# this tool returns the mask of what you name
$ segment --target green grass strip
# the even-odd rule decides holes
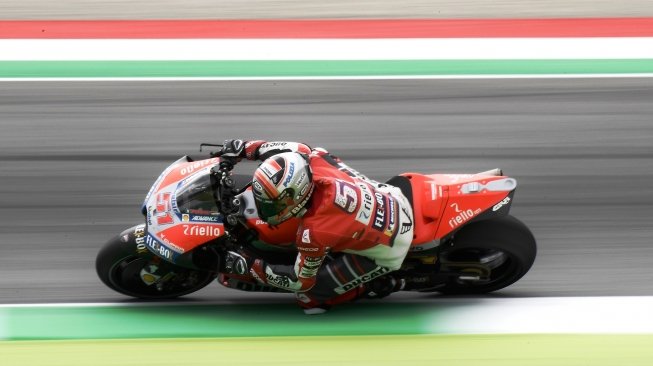
[[[9,340],[106,339],[143,338],[260,337],[286,336],[417,334],[438,332],[439,317],[445,317],[452,308],[430,304],[406,304],[360,303],[338,307],[323,315],[307,316],[292,302],[285,304],[207,305],[187,305],[159,306],[146,304],[134,306],[112,307],[46,307],[6,308],[3,315],[5,327],[1,332]]]
[[[510,366],[548,366],[552,365],[579,366],[650,365],[653,358],[653,335],[424,335],[414,336],[303,337],[208,339],[152,339],[97,341],[24,341],[0,342],[1,365],[6,366],[31,365],[65,366],[144,365],[172,366],[217,365],[264,365],[268,366],[309,364],[314,366],[329,365],[381,366],[385,365]]]
[[[377,76],[444,75],[500,75],[541,74],[606,74],[653,73],[653,59],[631,59],[613,60],[608,60],[398,60],[324,61],[151,61],[0,61],[0,77],[6,78],[88,77],[291,77],[314,76],[324,77],[347,76]]]

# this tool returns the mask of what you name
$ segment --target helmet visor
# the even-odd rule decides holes
[[[259,217],[265,221],[267,221],[271,218],[277,216],[281,216],[284,212],[288,210],[293,206],[294,202],[292,198],[292,194],[289,194],[288,190],[286,190],[275,199],[266,199],[259,196],[255,196],[256,207],[258,211]]]

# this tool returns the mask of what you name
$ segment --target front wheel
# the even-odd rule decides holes
[[[451,247],[443,250],[440,254],[440,258],[443,271],[453,273],[446,285],[436,290],[444,294],[480,294],[495,291],[506,287],[517,281],[526,274],[534,262],[536,255],[536,242],[531,232],[525,224],[510,215],[499,218],[472,223],[464,227],[454,236]]]
[[[204,287],[214,280],[217,274],[213,272],[184,268],[165,261],[154,255],[144,245],[145,225],[141,224],[126,230],[106,243],[96,257],[96,271],[102,282],[110,288],[118,292],[129,296],[146,299],[169,299],[185,295],[196,291]]]

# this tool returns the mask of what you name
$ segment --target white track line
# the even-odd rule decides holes
[[[619,37],[615,38],[482,38],[448,39],[304,39],[297,40],[279,39],[247,39],[243,40],[221,39],[146,40],[142,39],[120,40],[116,39],[98,40],[61,39],[51,40],[22,40],[10,39],[0,40],[0,60],[11,61],[38,60],[142,60],[146,61],[163,60],[412,60],[537,59],[653,59],[653,37]]]
[[[653,78],[653,73],[639,73],[609,74],[604,74],[513,74],[509,75],[505,74],[489,75],[390,75],[368,76],[307,76],[285,77],[272,76],[268,77],[16,77],[14,78],[0,77],[0,82],[18,82],[35,81],[39,82],[48,81],[54,82],[71,81],[81,82],[116,81],[120,82],[123,81],[286,81],[319,80],[426,80],[477,79],[572,79],[595,78]]]

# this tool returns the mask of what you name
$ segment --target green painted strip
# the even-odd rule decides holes
[[[541,74],[606,74],[653,73],[653,59],[623,59],[619,60],[400,60],[396,61],[378,60],[346,61],[181,61],[0,61],[0,77],[6,78],[45,77],[269,77],[332,76],[445,75],[498,75]]]
[[[79,366],[130,365],[186,366],[205,365],[263,365],[270,366],[306,363],[313,365],[336,365],[377,366],[388,365],[526,366],[575,365],[610,366],[618,365],[641,366],[650,365],[653,358],[653,335],[500,335],[458,336],[430,335],[424,336],[299,337],[210,339],[157,339],[98,341],[60,341],[0,342],[1,365],[22,365],[36,366],[45,365]]]
[[[8,309],[0,308],[0,341],[8,339],[11,336],[8,334],[9,324],[9,311]]]
[[[355,306],[342,306],[320,316],[307,316],[293,303],[287,304],[213,305],[135,306],[113,307],[49,307],[7,308],[6,338],[12,340],[158,338],[211,337],[255,337],[276,336],[414,334],[437,332],[433,325],[441,315],[445,317],[450,308],[424,304],[375,304],[360,303]]]

